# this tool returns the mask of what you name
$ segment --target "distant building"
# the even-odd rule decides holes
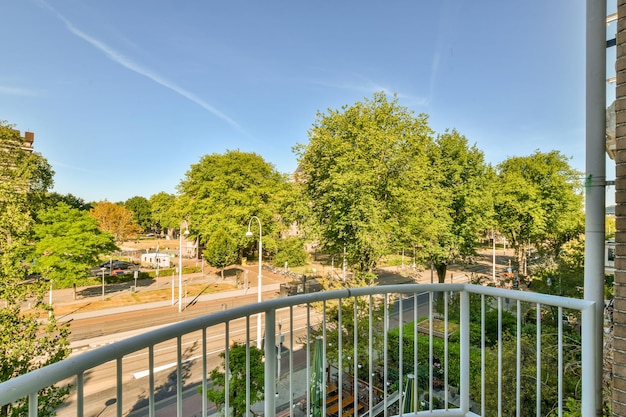
[[[170,255],[166,253],[146,253],[141,255],[141,264],[149,267],[170,268]]]
[[[29,152],[33,153],[34,133],[32,132],[26,132],[28,131],[24,132],[24,136],[20,138],[22,138],[22,149]]]
[[[21,136],[21,131],[13,129],[13,131],[17,133],[21,140],[20,145],[10,145],[11,148],[15,146],[15,147],[19,146],[23,150],[27,152],[32,153],[34,148],[33,146],[34,142],[34,133],[32,132],[25,131],[23,136]],[[11,141],[15,141],[12,138]]]

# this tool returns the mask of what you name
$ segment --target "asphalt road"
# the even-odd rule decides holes
[[[122,409],[125,416],[132,412],[134,416],[147,415],[147,401],[149,389],[148,366],[149,358],[147,350],[124,357],[122,364],[121,378],[123,389]],[[119,403],[112,403],[116,397],[116,388],[117,364],[112,362],[93,369],[85,374],[84,402],[85,416],[115,416]],[[176,339],[154,346],[155,395],[156,401],[163,401],[176,393],[176,378],[178,350]],[[181,340],[184,388],[190,388],[189,398],[200,395],[193,390],[202,380],[202,332],[185,335]],[[213,369],[222,362],[218,355],[225,350],[226,341],[246,342],[246,322],[244,318],[229,323],[228,335],[224,325],[207,329],[207,369]],[[307,323],[306,308],[296,307],[293,314],[293,322],[290,321],[289,309],[284,309],[277,312],[277,322],[281,322],[285,348],[291,345],[292,337],[294,342],[294,351],[301,347],[300,338],[306,335]],[[102,326],[114,331],[118,322],[125,326],[124,321],[141,324],[148,316],[151,320],[158,316],[165,320],[167,315],[162,313],[167,309],[137,311],[125,314],[124,320],[108,319]],[[57,413],[59,417],[76,415],[76,396],[75,390],[62,408]],[[290,350],[286,349],[283,353],[282,365],[284,370],[288,366]],[[250,335],[256,335],[256,320],[250,320]],[[89,328],[91,320],[84,320],[82,328]],[[319,315],[312,314],[312,323],[318,323]],[[219,304],[212,308],[220,308]]]
[[[249,294],[226,299],[220,298],[209,301],[199,301],[185,307],[184,312],[178,313],[177,306],[172,306],[135,310],[75,319],[71,323],[72,334],[70,340],[77,349],[88,349],[142,332],[148,329],[256,302],[257,295],[255,290]],[[145,416],[149,386],[147,352],[138,352],[123,359],[119,376],[122,382],[123,398],[121,406],[124,415]],[[115,381],[118,373],[116,363],[108,363],[85,373],[85,417],[115,416],[117,409]],[[199,333],[184,336],[181,345],[185,387],[184,415],[195,415],[201,403],[201,398],[195,389],[202,377],[201,349],[202,337]],[[178,354],[176,340],[155,346],[155,396],[159,404],[166,404],[176,393],[176,366]],[[277,323],[282,322],[282,331],[285,336],[284,346],[289,347],[294,338],[294,352],[283,352],[281,365],[284,372],[288,367],[290,353],[298,358],[294,363],[301,367],[305,364],[302,354],[297,354],[302,336],[306,334],[306,310],[296,306],[294,310],[294,322],[290,323],[288,310],[277,313]],[[246,341],[245,320],[231,322],[227,336],[224,327],[211,329],[207,334],[207,346],[208,352],[207,369],[212,369],[220,364],[219,353],[224,351],[226,341]],[[397,302],[389,317],[391,327],[397,326],[400,321],[405,322],[414,318],[414,306],[413,297],[403,299],[401,314]],[[430,271],[424,271],[416,277],[408,278],[393,271],[388,271],[381,276],[380,283],[421,282],[430,282]],[[492,266],[481,263],[470,271],[459,271],[451,268],[447,276],[455,282],[467,281],[472,272],[488,275]],[[60,417],[77,415],[75,390],[58,413]],[[418,317],[428,313],[428,295],[421,293],[418,297]],[[160,408],[156,416],[169,417],[176,407],[171,405]],[[256,335],[256,320],[250,320],[250,336]],[[277,296],[276,291],[264,294],[264,300]],[[319,322],[322,318],[313,314],[313,323]]]

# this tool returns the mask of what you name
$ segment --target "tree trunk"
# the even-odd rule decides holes
[[[76,283],[74,283],[73,286],[73,299],[76,300],[77,298],[77,290]]]
[[[438,283],[445,283],[446,274],[447,270],[447,263],[436,263],[435,265],[435,269],[437,273],[438,281]]]

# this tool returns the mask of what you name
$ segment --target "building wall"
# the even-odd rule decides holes
[[[618,17],[616,63],[616,153],[615,157],[616,173],[615,195],[616,203],[616,210],[615,282],[614,287],[615,293],[613,319],[613,335],[612,386],[612,403],[613,415],[626,417],[626,0],[618,0]],[[609,361],[611,353],[608,348],[605,352]]]

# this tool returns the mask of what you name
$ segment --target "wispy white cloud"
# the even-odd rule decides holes
[[[36,91],[28,89],[18,87],[4,86],[0,85],[0,95],[4,95],[27,96],[37,96],[38,94]]]
[[[162,86],[169,89],[193,102],[229,124],[241,132],[245,133],[244,129],[235,121],[224,113],[207,103],[196,95],[135,62],[108,45],[80,30],[59,12],[43,0],[38,1],[53,13],[57,18],[63,22],[66,27],[71,33],[90,44],[95,48],[104,53],[108,58],[126,68],[153,81]]]

